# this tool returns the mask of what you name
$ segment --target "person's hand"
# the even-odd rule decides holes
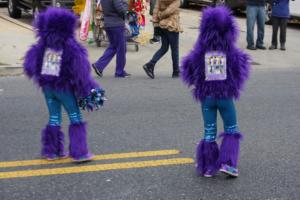
[[[159,19],[163,19],[161,17],[162,13],[160,10],[157,15]]]

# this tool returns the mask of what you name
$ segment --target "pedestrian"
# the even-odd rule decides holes
[[[163,57],[168,50],[170,45],[172,54],[173,70],[172,77],[175,78],[179,77],[179,32],[183,32],[180,26],[179,14],[180,0],[157,0],[154,8],[152,21],[158,26],[162,42],[161,47],[154,55],[150,61],[143,66],[143,68],[148,76],[153,79],[155,78],[154,71],[154,67],[157,62]]]
[[[246,9],[247,17],[247,49],[251,50],[262,49],[260,50],[265,50],[266,48],[263,41],[264,40],[264,36],[265,16],[265,0],[247,0],[247,11]],[[254,45],[254,26],[257,21],[257,36],[256,45]]]
[[[104,53],[92,66],[98,76],[101,77],[103,76],[103,71],[115,55],[116,53],[116,65],[115,78],[125,78],[131,76],[124,70],[126,62],[126,50],[125,27],[125,22],[126,14],[128,10],[128,2],[125,0],[101,0],[101,6],[103,11],[104,17],[104,24],[105,30],[109,40],[109,46]]]
[[[183,81],[189,86],[193,87],[193,95],[195,99],[201,103],[202,112],[204,123],[204,137],[199,143],[196,150],[196,170],[198,174],[207,177],[212,177],[219,170],[231,176],[238,177],[238,169],[237,169],[239,153],[239,145],[242,135],[238,128],[234,103],[234,99],[239,98],[241,89],[249,75],[249,66],[250,60],[248,55],[237,48],[238,29],[237,24],[229,9],[222,6],[214,8],[208,8],[203,11],[200,33],[193,50],[183,59],[181,68]],[[224,138],[219,149],[217,142],[217,111],[219,111],[223,120],[224,132],[219,135]]]
[[[272,35],[272,45],[268,48],[271,50],[277,49],[277,43],[278,39],[277,38],[278,29],[280,26],[280,49],[284,51],[285,50],[286,50],[285,44],[286,42],[286,32],[288,19],[290,14],[289,9],[289,0],[273,0],[271,4],[272,8],[272,30],[273,28]]]
[[[87,51],[76,41],[75,36],[76,22],[77,18],[74,14],[67,10],[59,8],[49,8],[44,12],[39,14],[35,22],[35,27],[37,31],[38,41],[27,51],[24,62],[24,68],[25,74],[41,87],[43,93],[45,98],[49,113],[49,122],[42,131],[42,149],[41,153],[43,158],[50,160],[60,159],[68,156],[64,150],[64,135],[61,129],[62,118],[61,108],[62,104],[68,114],[70,120],[69,131],[69,155],[76,163],[93,159],[93,154],[88,150],[87,137],[87,124],[83,122],[80,110],[78,104],[78,100],[82,108],[93,108],[93,104],[97,106],[103,103],[103,97],[104,91],[98,88],[99,86],[92,77],[90,71],[91,71],[88,59]]]
[[[159,28],[154,22],[153,24],[153,37],[154,38],[150,39],[150,43],[156,43],[160,42],[159,29]],[[153,16],[153,12],[156,2],[156,0],[150,0],[150,6],[149,13],[152,17]]]

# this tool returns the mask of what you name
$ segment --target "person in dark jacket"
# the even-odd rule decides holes
[[[266,48],[263,42],[264,38],[264,34],[265,14],[265,0],[247,0],[247,40],[248,46],[247,44],[247,49],[252,50],[260,49],[265,50]],[[256,20],[257,22],[257,38],[256,45],[254,45],[254,27]]]
[[[126,62],[126,51],[125,28],[125,20],[126,14],[128,10],[128,2],[125,0],[101,0],[101,4],[104,15],[104,26],[110,43],[108,48],[105,50],[104,54],[100,57],[96,63],[92,64],[92,66],[98,76],[102,77],[104,68],[107,66],[114,56],[117,53],[116,64],[116,68],[115,77],[122,78],[131,76],[124,70]]]
[[[154,32],[153,33],[153,37],[154,38],[150,39],[150,43],[156,43],[160,41],[159,31],[159,27],[154,25],[153,23]],[[153,14],[153,12],[156,2],[156,0],[150,0],[150,6],[149,13],[152,17]]]
[[[289,8],[289,0],[273,0],[272,3],[272,26],[273,30],[272,35],[272,45],[268,48],[271,50],[277,49],[277,35],[279,27],[280,27],[280,49],[282,50],[286,50],[285,44],[286,42],[286,31],[288,19],[290,15]]]

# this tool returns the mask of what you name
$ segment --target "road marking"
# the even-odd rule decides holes
[[[160,150],[158,151],[152,151],[136,152],[124,153],[116,154],[112,154],[96,155],[93,160],[108,160],[119,159],[134,158],[147,157],[158,156],[173,155],[181,153],[177,150]],[[0,162],[0,168],[16,167],[31,166],[40,165],[59,164],[70,163],[73,161],[69,158],[65,159],[57,160],[54,161],[40,160],[28,160],[18,161]]]
[[[0,172],[0,179],[8,179],[26,177],[46,176],[53,175],[72,174],[90,172],[103,171],[114,170],[129,169],[140,168],[153,167],[173,165],[178,165],[189,164],[194,163],[194,160],[190,158],[175,158],[173,159],[153,160],[147,161],[131,162],[127,162],[108,164],[103,164],[84,166],[75,167],[55,168],[46,169],[30,170],[17,171],[7,172]]]

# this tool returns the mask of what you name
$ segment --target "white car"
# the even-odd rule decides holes
[[[292,18],[296,18],[300,19],[300,0],[293,0],[295,1],[290,1],[290,13]]]

